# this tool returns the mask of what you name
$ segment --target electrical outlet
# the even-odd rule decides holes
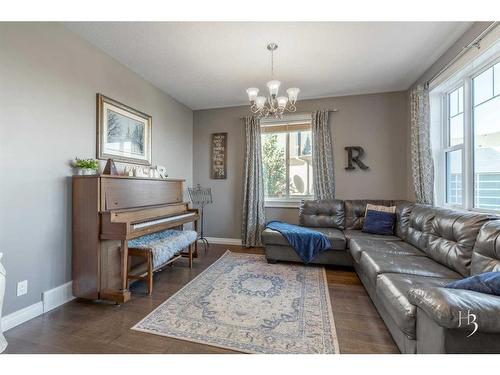
[[[21,296],[27,294],[28,288],[28,282],[29,281],[26,280],[18,282],[17,287],[17,296]]]

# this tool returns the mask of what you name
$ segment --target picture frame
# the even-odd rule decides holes
[[[212,133],[211,140],[211,179],[227,179],[227,133]]]
[[[151,116],[110,98],[98,93],[97,96],[97,158],[103,160],[111,159],[121,162],[151,166],[152,164],[152,118]]]

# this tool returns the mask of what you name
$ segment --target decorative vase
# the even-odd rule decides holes
[[[88,168],[75,168],[75,174],[78,175],[94,175],[96,174],[96,170]]]

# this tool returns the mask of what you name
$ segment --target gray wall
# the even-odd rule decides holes
[[[4,253],[3,262],[7,271],[7,282],[4,315],[40,301],[41,293],[71,280],[71,197],[68,161],[75,157],[95,157],[95,96],[98,91],[153,116],[153,163],[165,165],[170,176],[186,178],[189,185],[192,181],[192,111],[179,103],[62,26],[54,23],[0,23],[0,122],[1,126],[0,149],[0,252]],[[27,295],[16,298],[16,283],[27,278],[29,286]]]
[[[407,113],[407,100],[405,92],[387,93],[298,101],[298,112],[311,112],[318,109],[338,108],[340,112],[329,115],[334,145],[336,196],[341,199],[374,198],[403,199],[407,197]],[[194,111],[193,161],[194,182],[212,188],[214,203],[206,209],[206,236],[233,238],[240,238],[244,141],[244,126],[240,117],[248,114],[249,110],[247,106]],[[228,132],[228,180],[213,180],[209,178],[210,134],[217,132]],[[361,145],[366,151],[366,164],[370,167],[369,171],[346,171],[346,154],[344,146]],[[268,208],[266,211],[267,219],[279,219],[297,223],[297,209],[283,208]]]

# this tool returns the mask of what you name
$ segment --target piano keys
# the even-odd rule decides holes
[[[99,175],[101,176],[74,176],[72,181],[73,191],[73,236],[72,250],[73,294],[77,297],[95,300],[100,299],[122,303],[130,300],[130,293],[127,289],[128,249],[128,240],[152,233],[172,228],[181,228],[185,224],[193,222],[196,231],[199,218],[198,210],[189,208],[187,203],[182,201],[183,184],[184,180],[176,179],[155,179],[121,176]],[[197,249],[195,244],[195,258],[197,255]]]

